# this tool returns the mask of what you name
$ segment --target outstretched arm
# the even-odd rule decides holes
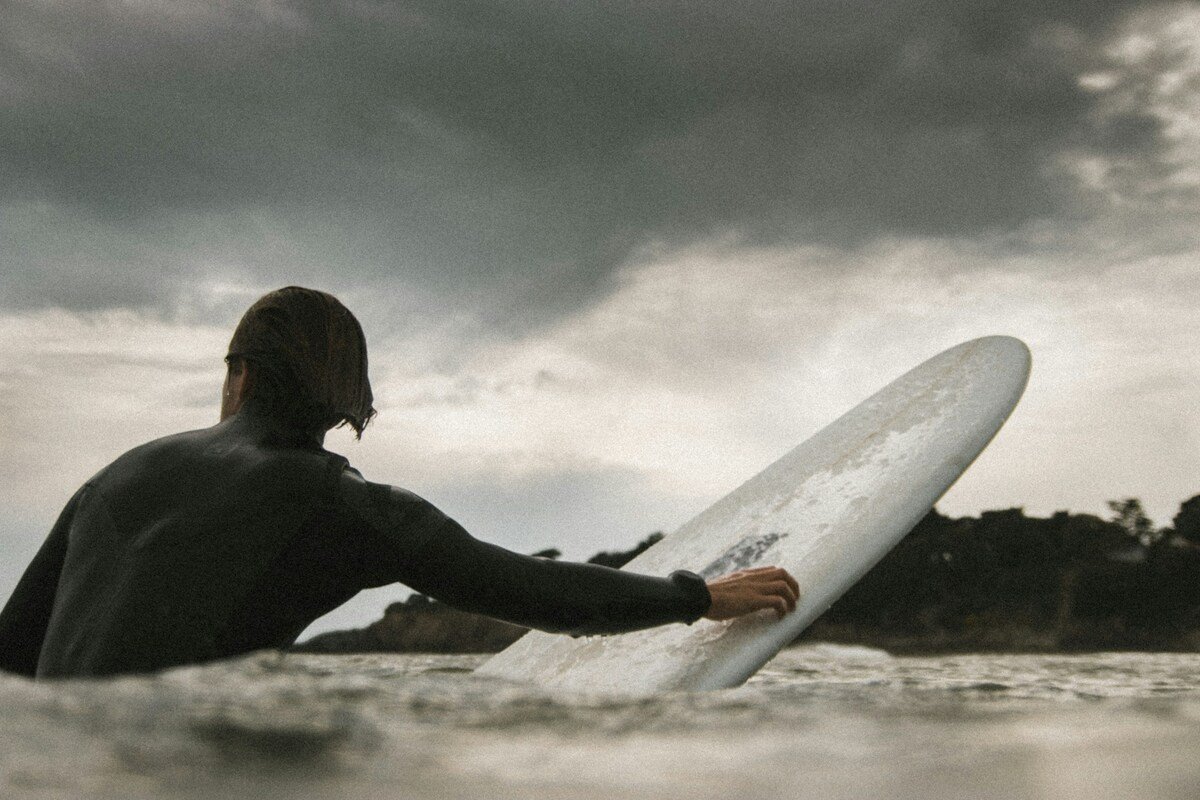
[[[403,490],[364,481],[355,471],[347,470],[341,482],[342,502],[350,507],[377,543],[379,582],[400,581],[418,591],[460,609],[543,630],[581,635],[620,633],[675,622],[691,623],[704,614],[714,619],[726,619],[763,608],[773,608],[782,613],[795,607],[795,582],[781,570],[742,572],[708,584],[692,573],[678,571],[663,579],[590,564],[559,562],[520,554],[477,540],[427,502]]]
[[[411,587],[455,607],[536,629],[579,635],[619,633],[676,622],[692,623],[708,610],[712,601],[702,578],[680,570],[665,578],[641,575],[592,564],[563,562],[523,555],[475,539],[452,520],[430,539],[401,580]]]

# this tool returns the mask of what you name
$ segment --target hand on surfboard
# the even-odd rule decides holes
[[[779,618],[794,610],[800,594],[798,583],[785,569],[778,567],[761,567],[734,572],[707,582],[712,601],[705,618],[713,620],[726,620],[764,609],[773,609]]]

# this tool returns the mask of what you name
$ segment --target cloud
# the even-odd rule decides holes
[[[1105,514],[1104,500],[1139,495],[1161,525],[1196,491],[1197,388],[1200,354],[1194,323],[1199,298],[1193,253],[1152,258],[1092,271],[1089,281],[1074,279],[1085,263],[1030,265],[1025,254],[1002,259],[960,242],[933,239],[881,242],[865,254],[877,268],[857,271],[838,247],[747,247],[722,240],[644,253],[616,273],[606,296],[519,337],[482,336],[470,316],[383,333],[366,324],[379,416],[360,442],[337,430],[327,440],[371,479],[400,485],[426,496],[480,537],[526,552],[557,545],[573,557],[630,545],[655,529],[672,530],[915,363],[967,338],[999,332],[1021,336],[1033,349],[1035,372],[1013,420],[940,505],[952,515],[1019,504],[1041,515],[1063,508]],[[0,314],[0,453],[0,549],[16,563],[31,557],[54,515],[81,482],[125,449],[157,436],[214,422],[228,327],[146,313],[43,311]],[[402,590],[389,590],[343,612],[364,624]]]
[[[673,528],[923,358],[974,336],[1005,333],[1025,338],[1035,353],[1034,375],[1025,399],[1011,424],[947,499],[951,513],[967,513],[1011,503],[1041,514],[1064,508],[1104,512],[1104,500],[1130,493],[1140,495],[1162,522],[1196,490],[1193,449],[1200,433],[1188,411],[1200,398],[1186,376],[1200,369],[1200,351],[1192,322],[1197,302],[1194,252],[1094,270],[1087,282],[1070,277],[1087,268],[1086,257],[1057,269],[1032,269],[1024,256],[988,260],[964,245],[931,241],[881,244],[871,261],[888,266],[863,273],[842,262],[851,257],[831,248],[725,249],[718,244],[662,253],[620,270],[607,298],[519,340],[481,340],[471,334],[437,370],[428,366],[440,359],[399,339],[384,343],[373,354],[381,417],[357,457],[371,474],[415,476],[422,490],[461,502],[460,484],[502,486],[581,473],[622,475],[621,492],[635,492],[645,506],[660,508],[661,527]],[[813,279],[812,264],[841,277]],[[563,530],[591,529],[576,519]]]
[[[901,3],[878,7],[831,2],[648,4],[286,2],[100,5],[70,0],[58,4],[10,3],[0,53],[0,296],[9,307],[172,307],[196,281],[411,286],[490,314],[489,325],[514,329],[573,310],[611,288],[614,272],[649,241],[679,246],[728,231],[757,246],[803,241],[847,247],[895,236],[964,236],[1011,231],[1038,220],[1051,229],[1094,212],[1077,194],[1077,173],[1055,168],[1066,152],[1079,163],[1119,165],[1140,180],[1169,181],[1163,118],[1147,96],[1114,105],[1136,64],[1105,50],[1133,10],[1155,21],[1164,15],[1143,3]],[[1083,86],[1078,78],[1106,72],[1121,76],[1111,87]]]
[[[96,3],[8,3],[0,36],[0,448],[0,536],[9,559],[24,562],[71,491],[120,452],[147,439],[214,421],[224,345],[240,312],[262,291],[287,283],[310,283],[339,293],[366,327],[381,416],[360,444],[337,432],[330,441],[370,476],[424,493],[479,534],[525,551],[556,544],[577,557],[676,526],[919,359],[972,336],[1000,332],[1023,336],[1035,350],[1034,380],[1015,418],[944,502],[950,514],[1008,505],[1104,512],[1103,500],[1137,493],[1161,524],[1195,491],[1197,353],[1194,220],[1200,207],[1200,13],[1186,6],[978,2],[860,6],[842,3],[656,4]]]
[[[223,370],[222,357],[230,332],[212,326],[168,323],[145,314],[123,311],[80,314],[57,310],[0,315],[0,339],[6,343],[0,358],[0,451],[5,455],[0,470],[3,502],[29,520],[56,513],[80,484],[123,451],[154,437],[215,423]]]

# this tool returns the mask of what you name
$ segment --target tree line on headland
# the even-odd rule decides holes
[[[1110,502],[1110,518],[1060,511],[1047,518],[1028,517],[1021,508],[982,512],[978,517],[950,518],[933,510],[881,561],[805,631],[800,640],[863,644],[900,652],[1159,650],[1200,651],[1200,494],[1183,503],[1169,527],[1156,527],[1135,497]],[[519,627],[460,612],[418,595],[388,607],[383,619],[364,629],[321,634],[296,648],[312,652],[488,652],[501,649],[524,632]],[[599,553],[588,561],[619,568],[663,536],[655,533],[629,551]],[[559,552],[549,549],[535,555],[556,558]]]

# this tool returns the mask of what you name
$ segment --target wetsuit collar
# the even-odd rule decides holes
[[[251,404],[247,404],[224,423],[232,430],[242,433],[262,442],[305,449],[323,449],[324,431],[306,431],[282,424],[278,419]]]

